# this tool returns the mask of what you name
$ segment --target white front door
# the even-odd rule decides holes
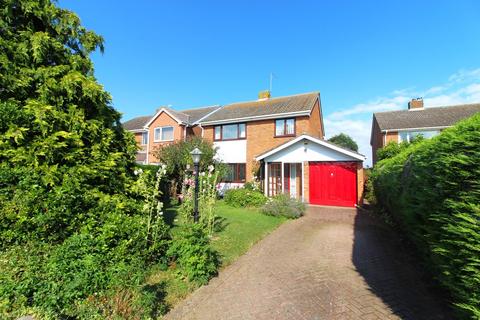
[[[292,163],[290,165],[290,197],[295,198],[296,198],[297,193],[296,186],[296,164]]]

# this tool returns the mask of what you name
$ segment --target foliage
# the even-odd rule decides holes
[[[302,216],[305,212],[306,208],[304,203],[296,199],[291,197],[287,194],[280,194],[266,201],[268,202],[262,207],[261,212],[267,215],[280,216],[290,218],[298,218]]]
[[[176,268],[180,274],[190,281],[194,281],[203,284],[207,283],[209,279],[217,273],[219,262],[217,253],[211,249],[209,242],[209,238],[204,228],[201,224],[196,224],[188,223],[180,228],[180,230],[175,234],[171,245],[168,251],[168,255],[174,260]]]
[[[379,161],[390,158],[394,157],[402,152],[408,148],[411,144],[415,144],[420,142],[424,140],[423,136],[419,135],[411,139],[411,142],[404,141],[400,143],[394,142],[396,141],[391,141],[384,146],[384,147],[377,150],[377,161]]]
[[[225,202],[230,205],[234,207],[259,207],[265,204],[267,200],[266,196],[260,191],[251,189],[249,188],[243,188],[231,189],[226,191],[224,197]]]
[[[198,205],[199,215],[199,221],[206,229],[209,235],[213,234],[213,230],[215,222],[215,216],[214,209],[217,198],[217,192],[216,185],[219,178],[219,172],[215,169],[213,165],[209,165],[206,172],[199,172],[199,179]],[[194,200],[195,184],[194,178],[195,179],[193,172],[187,171],[183,181],[181,197],[183,199],[179,209],[183,223],[193,223]]]
[[[439,136],[415,144],[407,148],[394,157],[378,162],[372,174],[373,184],[378,204],[391,214],[418,250],[420,259],[439,283],[450,292],[451,299],[463,318],[476,319],[480,317],[480,195],[480,124],[480,113],[459,123],[454,127],[443,131]]]
[[[193,169],[193,161],[190,153],[196,146],[201,150],[202,154],[199,166],[201,171],[207,171],[207,167],[212,164],[216,164],[214,157],[216,153],[216,149],[211,142],[203,139],[203,138],[195,136],[196,137],[189,137],[186,141],[181,140],[158,148],[154,151],[155,156],[161,161],[159,162],[166,164],[167,175],[170,180],[180,183],[187,171]]]
[[[98,48],[103,51],[102,38],[81,26],[79,18],[72,12],[58,8],[49,0],[4,0],[0,12],[0,269],[0,312],[2,318],[18,316],[25,312],[31,312],[56,318],[81,317],[80,310],[94,294],[106,296],[115,288],[128,291],[139,283],[148,267],[165,259],[168,236],[168,229],[163,222],[157,194],[148,194],[154,187],[155,176],[135,176],[134,171],[136,146],[132,135],[121,128],[119,114],[111,105],[111,97],[96,80],[89,54]],[[140,300],[143,294],[133,288]]]
[[[358,150],[358,146],[356,142],[348,135],[344,133],[341,133],[331,137],[328,141],[337,145],[351,150],[357,152]]]

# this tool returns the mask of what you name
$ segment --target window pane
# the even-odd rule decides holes
[[[162,130],[162,141],[166,141],[173,140],[173,127],[163,127]]]
[[[225,182],[230,182],[234,180],[235,166],[235,164],[227,164],[226,169],[225,175],[224,176],[222,180]]]
[[[221,138],[221,126],[216,126],[215,129],[215,134],[214,139],[216,140],[220,140]]]
[[[294,119],[287,119],[286,122],[286,134],[289,135],[293,135],[295,130],[294,125]]]
[[[246,136],[246,127],[244,126],[247,126],[243,123],[244,124],[239,124],[239,138],[245,138]]]
[[[246,168],[245,164],[238,164],[238,176],[236,180],[239,181],[244,182],[245,180],[245,166]]]
[[[146,145],[148,142],[148,132],[143,132],[142,135],[142,145]]]
[[[160,129],[162,128],[155,128],[154,131],[154,140],[156,141],[160,140]]]
[[[237,136],[237,131],[238,127],[237,124],[233,124],[235,125],[224,125],[223,128],[223,139],[237,139],[238,135]]]
[[[276,127],[275,131],[275,135],[278,136],[284,135],[285,130],[284,129],[284,125],[285,121],[283,120],[276,120],[275,123],[275,127]]]
[[[400,142],[408,141],[408,132],[402,131],[404,132],[399,132],[399,142]]]

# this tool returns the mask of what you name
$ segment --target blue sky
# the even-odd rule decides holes
[[[124,121],[136,116],[152,114],[158,106],[169,105],[179,110],[188,108],[256,99],[258,91],[269,88],[269,74],[274,73],[272,96],[279,96],[320,90],[327,137],[340,132],[346,132],[355,138],[360,146],[360,151],[371,159],[369,141],[372,112],[405,108],[409,98],[423,96],[427,107],[449,104],[480,101],[480,1],[208,1],[126,1],[60,0],[59,5],[77,12],[86,27],[94,30],[105,38],[105,54],[93,54],[97,78],[112,95],[114,106],[124,114]]]

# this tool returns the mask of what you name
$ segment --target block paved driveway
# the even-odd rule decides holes
[[[286,222],[271,234],[255,245],[250,251],[224,270],[206,286],[199,289],[166,315],[166,319],[393,319],[452,319],[441,300],[424,284],[414,261],[401,247],[395,234],[374,216],[367,212],[341,208],[309,207],[306,216],[300,219]]]

